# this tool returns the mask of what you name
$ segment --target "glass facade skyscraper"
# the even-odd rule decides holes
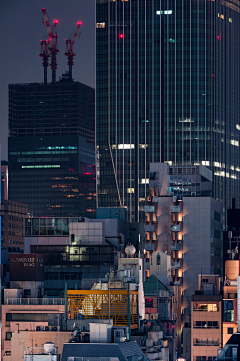
[[[62,77],[59,81],[46,84],[41,83],[13,84],[9,84],[9,135],[12,137],[19,137],[34,136],[75,135],[77,134],[84,137],[93,144],[95,135],[94,122],[95,110],[94,112],[95,93],[94,89],[86,85],[79,82],[69,81]]]
[[[94,217],[96,213],[96,178],[95,155],[95,93],[94,89],[79,82],[70,81],[64,74],[59,81],[46,84],[41,83],[9,84],[9,136],[8,149],[9,171],[9,198],[22,203],[27,203],[29,212],[35,216],[57,217],[82,216]]]
[[[222,202],[226,210],[231,204],[231,198],[236,197],[236,207],[240,207],[239,198],[239,182],[240,170],[239,147],[240,118],[239,99],[239,78],[240,74],[239,57],[240,1],[177,0],[96,0],[96,138],[98,149],[100,177],[98,183],[98,206],[126,206],[130,220],[141,221],[144,217],[143,208],[148,191],[149,173],[149,162],[167,162],[186,165],[197,163],[205,165],[213,171],[214,197]]]
[[[93,219],[96,214],[96,180],[95,157],[95,149],[94,145],[86,141],[86,138],[75,135],[68,136],[28,137],[10,137],[8,147],[9,153],[9,198],[21,202],[27,203],[29,213],[37,217],[53,217],[86,216]]]

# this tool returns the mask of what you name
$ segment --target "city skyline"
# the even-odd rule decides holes
[[[0,78],[1,83],[0,94],[0,121],[1,127],[0,138],[0,142],[2,146],[2,160],[7,160],[8,117],[8,84],[15,83],[36,83],[43,82],[43,73],[42,60],[39,55],[40,51],[40,41],[47,33],[45,25],[42,22],[42,14],[41,9],[45,6],[51,21],[56,18],[59,22],[57,30],[58,36],[58,43],[60,51],[57,57],[58,68],[57,69],[57,79],[68,69],[67,58],[64,54],[65,50],[65,40],[72,32],[76,26],[78,20],[82,20],[81,33],[81,37],[77,39],[74,49],[77,55],[74,60],[73,73],[73,79],[95,88],[95,22],[94,18],[95,14],[95,0],[74,0],[70,2],[59,2],[55,0],[46,1],[38,0],[32,2],[27,0],[23,3],[14,0],[10,3],[5,0],[3,0],[0,7],[2,12],[1,31],[5,35],[1,37],[0,44],[2,51],[4,48],[4,54],[2,57],[2,70]],[[51,80],[50,66],[48,69],[48,81]]]

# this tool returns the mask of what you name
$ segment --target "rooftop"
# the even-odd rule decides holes
[[[143,284],[144,290],[144,295],[147,296],[152,296],[156,295],[156,292],[158,292],[161,290],[169,291],[168,287],[163,284],[155,275],[151,275]]]
[[[99,359],[102,357],[108,358],[112,357],[117,358],[121,361],[128,361],[128,358],[135,356],[137,360],[142,361],[146,361],[146,358],[140,347],[138,345],[136,341],[129,341],[131,342],[113,343],[74,343],[64,344],[63,346],[62,361],[67,361],[69,357],[87,357],[89,358],[94,357]]]

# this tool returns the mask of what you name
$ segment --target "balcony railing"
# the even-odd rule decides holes
[[[65,299],[63,298],[7,298],[6,303],[6,304],[11,305],[65,305]]]

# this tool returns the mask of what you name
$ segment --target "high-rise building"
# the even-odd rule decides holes
[[[93,217],[96,211],[96,181],[95,158],[95,93],[94,89],[79,82],[70,81],[64,76],[57,82],[51,83],[9,84],[9,145],[8,149],[9,169],[9,197],[18,202],[27,203],[29,212],[35,216],[50,216],[63,217],[83,215]]]
[[[94,143],[95,135],[94,121],[95,111],[94,101],[95,94],[94,89],[79,82],[74,82],[68,81],[63,77],[60,81],[46,84],[40,83],[18,84],[9,84],[9,137],[43,136],[66,135],[79,135],[84,137],[89,141]]]
[[[167,0],[114,1],[110,0],[96,0],[96,137],[99,154],[100,178],[98,185],[98,206],[112,206],[120,204],[127,207],[130,220],[143,220],[143,208],[147,194],[147,188],[150,162],[169,162],[173,165],[180,164],[186,165],[197,163],[205,165],[213,171],[214,198],[223,202],[225,212],[231,203],[231,198],[236,196],[236,206],[240,208],[239,199],[239,175],[240,170],[239,143],[239,74],[240,74],[238,37],[240,24],[240,6],[238,2],[225,1]]]
[[[58,217],[77,216],[81,215],[90,217],[94,217],[96,213],[96,181],[95,158],[95,149],[94,144],[87,142],[86,138],[76,135],[56,135],[54,136],[10,137],[8,146],[9,152],[9,197],[15,201],[28,204],[28,209],[29,213],[35,216],[53,216]]]

